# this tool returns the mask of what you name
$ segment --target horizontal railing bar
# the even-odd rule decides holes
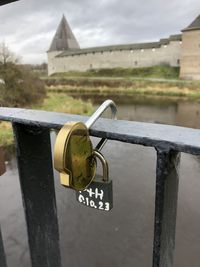
[[[162,150],[174,150],[178,152],[183,152],[196,155],[200,155],[200,130],[176,126],[140,122],[106,119],[102,118],[97,121],[90,131],[90,135],[98,137],[103,137],[108,139],[121,141],[123,142],[153,147],[162,148]],[[83,116],[60,113],[26,109],[10,108],[0,108],[0,120],[15,122],[30,125],[49,128],[50,129],[60,129],[64,123],[71,121],[79,121],[86,122],[88,118],[87,116]]]

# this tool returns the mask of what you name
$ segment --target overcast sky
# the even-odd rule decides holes
[[[20,0],[20,1],[0,7],[0,42],[5,42],[11,50],[21,57],[23,63],[41,63],[46,61],[46,54],[61,18],[64,13],[81,47],[86,47],[127,43],[155,41],[173,34],[180,33],[180,30],[189,25],[200,13],[200,0],[175,0],[171,1],[155,0],[68,0]]]

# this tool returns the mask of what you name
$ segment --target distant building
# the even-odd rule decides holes
[[[148,67],[158,65],[180,66],[180,77],[184,79],[200,79],[200,16],[197,17],[194,22],[182,31],[182,34],[172,35],[168,38],[162,39],[157,42],[116,45],[97,47],[87,48],[81,49],[64,15],[59,25],[48,52],[48,74],[58,73],[72,71],[84,71],[93,69],[112,68],[133,68]]]
[[[181,59],[181,64],[180,77],[185,79],[189,79],[200,80],[200,14],[188,27],[182,30],[183,34],[182,35],[182,40]]]

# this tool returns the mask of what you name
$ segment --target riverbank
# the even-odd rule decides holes
[[[101,94],[110,94],[133,95],[155,96],[178,97],[183,97],[195,100],[200,101],[200,82],[188,82],[178,81],[163,82],[157,81],[139,80],[129,81],[131,80],[111,79],[87,79],[81,79],[66,79],[59,84],[55,83],[55,84],[46,86],[48,92],[65,93],[78,93],[82,94],[86,93]]]
[[[152,96],[183,97],[199,100],[200,98],[200,81],[183,80],[179,79],[179,73],[180,69],[178,67],[162,66],[156,66],[152,67],[142,68],[124,69],[120,68],[112,69],[89,70],[85,72],[74,72],[58,73],[49,77],[47,76],[42,78],[46,85],[46,89],[50,92],[63,93],[76,93],[111,94],[136,95]]]
[[[68,113],[84,115],[88,115],[92,114],[93,110],[93,106],[92,106],[91,102],[84,102],[78,99],[75,99],[65,94],[49,93],[48,93],[47,97],[41,105],[29,106],[25,108],[44,110],[49,111]],[[6,122],[1,122],[0,125],[0,146],[8,148],[12,146],[13,144],[13,138],[12,127],[10,123]]]
[[[93,87],[83,86],[67,86],[47,87],[48,92],[65,93],[78,93],[82,94],[86,93],[107,94],[111,94],[132,95],[143,95],[156,96],[185,97],[193,99],[200,100],[200,88],[178,87],[177,86],[165,87],[167,85],[154,84],[156,85],[152,86],[148,84],[145,88],[145,86],[141,87],[117,87],[114,89],[110,87],[106,86],[97,86]]]

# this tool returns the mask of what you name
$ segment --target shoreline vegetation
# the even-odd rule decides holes
[[[92,102],[84,102],[78,99],[74,99],[66,94],[48,93],[42,104],[30,106],[25,107],[31,109],[36,109],[57,112],[69,113],[87,115],[91,115],[93,111],[93,107],[91,103]],[[0,125],[0,146],[9,150],[13,148],[13,144],[14,140],[11,123],[7,122],[1,122]]]
[[[47,91],[53,93],[74,93],[78,94],[78,93],[82,94],[86,93],[99,94],[110,94],[115,95],[113,94],[124,95],[131,95],[152,96],[175,97],[182,97],[187,98],[191,100],[195,100],[200,101],[200,86],[199,86],[195,88],[191,88],[186,86],[182,87],[176,86],[170,86],[170,87],[159,83],[151,84],[147,83],[147,84],[140,87],[140,85],[131,87],[122,87],[122,86],[114,88],[107,86],[97,86],[93,87],[85,86],[74,86],[64,85],[46,87]]]
[[[183,80],[179,79],[179,67],[159,66],[154,67],[131,69],[112,69],[92,70],[85,72],[72,72],[55,74],[49,77],[44,77],[42,78],[45,83],[48,92],[65,93],[76,93],[111,94],[136,95],[161,96],[172,97],[182,97],[194,100],[200,100],[200,81]]]

